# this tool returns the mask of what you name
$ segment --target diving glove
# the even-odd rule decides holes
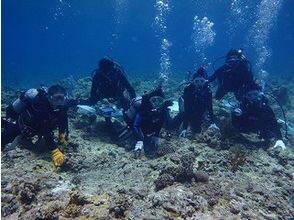
[[[214,123],[210,125],[208,129],[211,130],[219,131],[220,130],[218,126]]]
[[[64,154],[57,148],[51,152],[52,156],[52,160],[55,167],[59,167],[63,165],[64,161]]]
[[[143,148],[144,146],[143,141],[137,141],[136,146],[135,144],[134,154],[135,158],[139,158],[143,153],[144,155]]]
[[[187,134],[187,130],[185,129],[183,130],[182,130],[179,136],[180,137],[181,137],[185,138]]]
[[[137,141],[137,142],[135,146],[135,151],[143,150],[143,146],[144,147],[143,141]]]
[[[274,148],[281,147],[283,151],[284,150],[286,149],[286,146],[282,140],[277,140],[274,146],[272,147]]]
[[[59,136],[58,141],[59,139],[59,143],[63,145],[67,145],[68,144],[67,137],[65,133],[60,133]]]

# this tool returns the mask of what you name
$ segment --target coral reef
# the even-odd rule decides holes
[[[210,129],[206,129],[208,130],[202,132],[196,136],[196,140],[200,142],[201,143],[205,143],[209,146],[215,148],[220,148],[222,143],[221,137],[221,133],[219,131],[215,131]]]
[[[246,163],[247,156],[247,152],[245,148],[240,145],[236,145],[230,148],[230,157],[228,159],[228,168],[234,172],[236,171]]]
[[[194,156],[191,154],[185,154],[187,155],[183,155],[180,159],[180,164],[176,167],[173,166],[164,168],[160,173],[158,178],[156,179],[154,183],[156,188],[156,190],[160,190],[168,186],[173,184],[175,182],[191,182],[192,180],[198,182],[208,182],[209,178],[208,174],[206,172],[200,171],[194,172],[193,170]]]
[[[220,109],[215,101],[217,124],[220,128],[221,133],[203,129],[202,133],[197,135],[192,139],[180,138],[164,130],[161,135],[161,146],[155,156],[150,158],[145,156],[134,158],[133,152],[126,150],[134,148],[131,141],[125,143],[125,147],[120,147],[107,136],[104,127],[104,119],[99,117],[94,119],[72,110],[69,114],[69,120],[70,132],[68,145],[62,147],[66,159],[65,166],[58,170],[53,167],[50,152],[45,151],[41,142],[34,142],[29,149],[26,142],[20,143],[16,141],[5,148],[1,154],[1,219],[64,219],[185,219],[189,220],[196,219],[286,219],[294,216],[293,206],[294,190],[294,167],[293,136],[289,135],[290,140],[287,144],[287,150],[283,151],[279,148],[266,150],[253,143],[255,136],[251,135],[245,136],[241,135],[230,126],[229,113],[224,109]],[[76,80],[72,92],[75,97],[87,98],[91,82],[89,78]],[[9,103],[19,94],[18,90],[2,88],[2,113]],[[141,80],[137,79],[134,83],[139,94],[151,89],[156,83],[156,79]],[[172,85],[168,91],[167,97],[178,97],[181,92],[177,87],[180,81],[172,80]],[[294,99],[294,87],[278,80],[275,85],[282,84],[287,87],[290,100]],[[289,122],[294,123],[294,110],[287,104],[286,107]],[[274,108],[278,107],[273,103]]]

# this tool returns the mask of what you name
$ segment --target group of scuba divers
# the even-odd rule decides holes
[[[2,117],[1,147],[2,149],[20,135],[30,140],[34,137],[43,138],[52,154],[52,162],[57,168],[63,165],[65,157],[55,141],[54,130],[58,128],[59,133],[58,138],[59,144],[67,145],[68,139],[68,113],[69,108],[80,106],[91,106],[104,99],[111,99],[116,101],[118,108],[122,109],[123,117],[127,130],[131,132],[136,141],[134,148],[134,152],[143,152],[145,146],[151,145],[157,150],[160,146],[160,131],[164,126],[169,130],[181,128],[179,137],[186,137],[188,128],[197,133],[201,131],[202,124],[206,118],[211,125],[207,128],[217,132],[219,129],[215,122],[212,103],[213,97],[209,84],[217,79],[218,85],[214,99],[221,100],[227,93],[233,93],[239,105],[231,109],[232,123],[235,128],[242,132],[253,132],[258,134],[268,145],[273,137],[276,141],[274,147],[279,147],[286,149],[277,119],[262,90],[262,86],[254,79],[249,62],[240,49],[232,49],[226,54],[224,64],[215,71],[212,75],[208,76],[205,69],[202,65],[193,75],[191,80],[185,86],[183,94],[179,99],[179,110],[177,115],[173,117],[169,114],[169,108],[173,105],[173,101],[165,99],[163,90],[161,86],[149,92],[145,92],[142,96],[137,97],[134,89],[129,82],[120,65],[108,58],[101,59],[93,77],[89,99],[69,99],[65,88],[60,85],[54,85],[48,88],[30,89],[22,93],[19,98],[8,106],[6,112],[6,117]],[[118,132],[116,137],[123,138],[126,132]],[[105,117],[107,122],[111,127],[111,117]]]

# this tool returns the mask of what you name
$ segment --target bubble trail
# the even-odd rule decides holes
[[[51,29],[51,26],[53,26],[57,24],[58,22],[62,21],[62,19],[66,18],[65,14],[66,16],[68,14],[68,10],[72,7],[70,1],[66,0],[58,0],[54,8],[50,10],[50,17],[51,19],[47,25],[46,23],[43,27],[45,32]],[[64,36],[64,33],[61,33],[62,36]]]
[[[71,5],[69,1],[63,0],[59,0],[57,5],[55,9],[54,10],[53,14],[53,18],[56,22],[60,17],[63,17],[64,15],[64,11],[69,8],[71,8]]]
[[[207,17],[203,17],[202,19],[197,16],[194,17],[193,26],[193,30],[191,38],[192,38],[194,48],[195,56],[199,58],[198,59],[196,59],[195,65],[199,59],[201,63],[205,63],[206,59],[205,52],[206,48],[212,45],[214,41],[216,34],[214,30],[213,29],[214,23],[210,21]]]
[[[118,39],[120,30],[123,25],[125,19],[124,18],[127,13],[129,6],[129,0],[115,0],[113,1],[114,13],[114,30],[112,34],[112,38],[110,43],[111,47],[110,49],[113,50]]]
[[[250,21],[254,14],[254,10],[252,9],[256,6],[253,2],[241,0],[231,0],[230,3],[230,14],[226,21],[228,25],[227,31],[226,32],[228,36],[229,40],[228,39],[229,46],[231,46],[233,41],[234,36],[235,37],[240,37],[240,31],[238,32],[237,30],[242,30],[246,29],[250,25],[248,24]]]
[[[171,64],[170,59],[170,49],[169,49],[172,44],[171,43],[167,38],[166,33],[167,30],[166,19],[168,12],[170,11],[169,0],[156,0],[155,7],[157,13],[154,20],[155,25],[158,39],[161,39],[160,56],[160,72],[159,76],[162,81],[166,83],[168,80],[170,73]]]
[[[160,64],[161,70],[160,74],[160,78],[163,79],[164,82],[167,82],[170,71],[170,68],[171,66],[169,54],[170,54],[169,49],[171,45],[171,44],[167,39],[163,39],[162,41],[161,48],[160,52],[161,52]]]
[[[262,0],[258,6],[256,14],[256,20],[250,32],[248,41],[249,40],[251,45],[254,49],[257,57],[256,65],[256,69],[258,73],[264,72],[263,67],[266,62],[271,55],[271,49],[268,44],[268,40],[269,38],[270,32],[274,26],[278,14],[282,6],[283,0]]]

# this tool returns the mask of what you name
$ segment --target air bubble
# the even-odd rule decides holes
[[[194,47],[194,51],[197,57],[198,56],[201,60],[201,62],[205,62],[205,49],[213,44],[216,34],[214,30],[213,29],[214,23],[210,21],[209,21],[208,17],[203,17],[201,20],[197,15],[195,16],[194,17],[193,28],[192,39]]]
[[[264,65],[271,55],[271,49],[268,44],[269,34],[275,23],[278,14],[282,5],[282,0],[262,0],[257,9],[256,17],[256,21],[250,33],[249,38],[251,45],[254,49],[257,57],[256,68],[258,72],[262,72],[261,71]]]

